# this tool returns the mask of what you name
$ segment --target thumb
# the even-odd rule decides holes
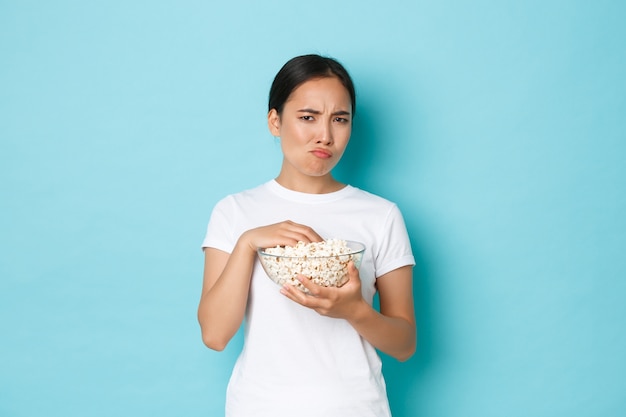
[[[351,260],[348,264],[348,272],[349,280],[351,281],[360,283],[360,277],[359,272],[355,265],[354,264]]]

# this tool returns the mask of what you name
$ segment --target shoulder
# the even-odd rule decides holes
[[[226,208],[230,207],[237,206],[244,204],[249,201],[256,201],[260,198],[267,195],[269,191],[267,182],[252,188],[251,188],[235,193],[227,195],[223,197],[216,203],[215,208]]]
[[[358,210],[360,215],[372,222],[372,228],[375,224],[379,224],[383,233],[395,224],[402,226],[404,225],[404,217],[402,212],[395,202],[381,196],[356,188],[352,194],[352,200],[349,204],[352,210]]]
[[[396,203],[383,197],[373,193],[351,186],[350,187],[352,192],[350,193],[349,198],[358,203],[370,208],[374,209],[385,210],[387,211],[397,209]]]

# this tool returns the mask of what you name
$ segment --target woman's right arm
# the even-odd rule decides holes
[[[202,294],[198,310],[198,318],[200,325],[204,344],[209,348],[220,351],[224,349],[239,328],[244,316],[247,300],[255,253],[243,244],[240,240],[231,254],[212,248],[205,248],[205,262]]]
[[[256,257],[256,251],[258,247],[272,247],[278,245],[295,245],[298,241],[311,242],[323,240],[311,227],[288,221],[279,223],[248,230],[241,235],[233,250],[230,254],[214,248],[205,248],[205,261],[202,293],[198,309],[198,318],[201,329],[203,341],[207,347],[219,351],[223,350],[239,328],[244,318],[252,273]]]

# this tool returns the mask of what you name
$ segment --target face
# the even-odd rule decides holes
[[[268,123],[271,134],[280,137],[284,158],[281,174],[292,178],[329,176],[332,169],[339,161],[349,141],[352,126],[351,99],[349,93],[336,77],[327,77],[307,81],[294,90],[285,104],[280,115],[273,108],[268,115]]]

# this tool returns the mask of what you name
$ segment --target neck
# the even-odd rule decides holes
[[[320,177],[295,178],[292,176],[288,176],[281,172],[276,180],[281,186],[294,191],[311,194],[324,194],[337,191],[345,187],[345,184],[341,183],[333,178],[330,173]]]

